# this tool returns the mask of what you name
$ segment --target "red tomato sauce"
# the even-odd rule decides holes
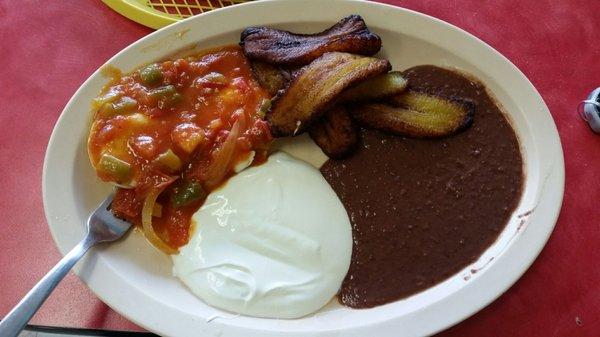
[[[272,139],[267,124],[261,117],[269,102],[269,96],[254,79],[248,62],[239,46],[229,46],[195,56],[164,61],[143,67],[127,75],[116,77],[93,103],[95,113],[88,142],[90,160],[102,180],[116,183],[128,188],[118,188],[113,205],[114,214],[140,225],[144,200],[152,190],[162,190],[153,211],[152,226],[160,239],[169,247],[177,248],[188,242],[191,215],[203,204],[208,193],[216,188],[232,175],[236,166],[242,162],[260,162],[265,160],[268,145]],[[253,160],[249,157],[252,152],[255,156]]]

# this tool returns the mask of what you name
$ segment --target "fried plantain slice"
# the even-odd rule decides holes
[[[359,137],[358,129],[348,112],[343,106],[339,105],[327,111],[322,118],[311,125],[309,131],[310,136],[329,158],[340,159],[352,153],[358,143]]]
[[[263,61],[272,64],[290,66],[302,66],[308,64],[327,52],[345,52],[370,56],[375,54],[381,49],[381,40],[379,36],[370,32],[362,18],[358,15],[350,15],[323,32],[315,34],[296,34],[286,31],[263,27],[249,27],[242,32],[240,45],[243,47],[245,55],[250,59]]]
[[[400,94],[406,90],[408,82],[402,75],[402,73],[397,71],[393,71],[391,72],[370,78],[369,78],[346,90],[340,95],[340,101],[347,102],[367,101],[378,100],[388,97]]]
[[[273,96],[277,94],[277,92],[285,87],[291,78],[290,72],[275,66],[259,61],[251,61],[251,66],[254,76],[260,85],[262,87],[269,92]]]
[[[351,111],[352,117],[358,122],[366,127],[382,130],[403,136],[419,138],[434,138],[447,136],[455,133],[471,125],[473,117],[474,105],[470,102],[464,100],[450,99],[423,93],[410,91],[404,94],[395,97],[391,100],[394,105],[380,103],[360,105]]]
[[[289,84],[287,88],[279,93],[273,100],[271,108],[265,116],[270,125],[272,134],[276,137],[297,135],[306,129],[310,123],[320,118],[335,102],[341,92],[353,85],[370,77],[385,73],[391,69],[390,61],[345,53],[334,52],[327,53],[304,68]]]

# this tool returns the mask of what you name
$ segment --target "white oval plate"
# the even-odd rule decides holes
[[[241,30],[248,26],[267,25],[299,32],[318,32],[353,12],[362,15],[371,30],[381,35],[383,42],[382,56],[390,59],[396,70],[420,64],[431,64],[454,67],[467,71],[483,81],[504,107],[519,137],[526,164],[526,184],[521,202],[499,239],[474,263],[444,282],[409,298],[367,310],[354,310],[343,307],[333,301],[318,313],[296,320],[259,319],[228,314],[208,306],[194,296],[171,274],[171,259],[151,247],[139,233],[133,232],[122,242],[92,250],[75,271],[97,296],[119,313],[145,328],[163,335],[180,336],[362,336],[410,336],[431,334],[459,322],[491,302],[516,281],[534,260],[551,233],[558,215],[563,197],[564,167],[562,151],[556,127],[542,98],[523,74],[503,56],[475,37],[442,21],[404,9],[370,2],[335,0],[302,0],[298,1],[259,1],[215,11],[186,20],[156,32],[136,42],[109,60],[107,64],[128,72],[142,64],[163,58],[184,48],[195,46],[201,49],[238,42]],[[43,177],[43,192],[46,216],[56,244],[64,255],[84,234],[86,216],[111,188],[97,179],[89,163],[85,147],[91,117],[90,102],[100,91],[107,80],[98,70],[82,85],[66,106],[52,134],[46,154]],[[283,146],[289,151],[316,164],[323,161],[322,153],[305,139]]]

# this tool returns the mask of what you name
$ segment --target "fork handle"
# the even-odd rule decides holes
[[[27,294],[8,314],[0,323],[0,336],[5,337],[19,336],[18,335],[43,303],[58,284],[81,257],[85,254],[88,249],[96,243],[92,235],[88,235],[79,243],[55,265]]]

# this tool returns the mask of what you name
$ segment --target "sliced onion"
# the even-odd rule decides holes
[[[155,203],[157,198],[163,189],[156,188],[151,190],[145,198],[142,210],[142,222],[143,232],[148,241],[157,248],[167,254],[177,254],[177,250],[167,245],[156,233],[152,225],[152,215]]]
[[[244,123],[244,119],[240,119],[235,122],[227,137],[215,154],[212,162],[208,170],[205,183],[210,189],[220,184],[228,172],[228,166],[232,159],[235,149],[237,140],[242,132],[242,128]]]
[[[163,208],[161,204],[157,203],[155,203],[153,207],[152,216],[154,217],[158,217],[158,218],[162,217],[162,210]]]

